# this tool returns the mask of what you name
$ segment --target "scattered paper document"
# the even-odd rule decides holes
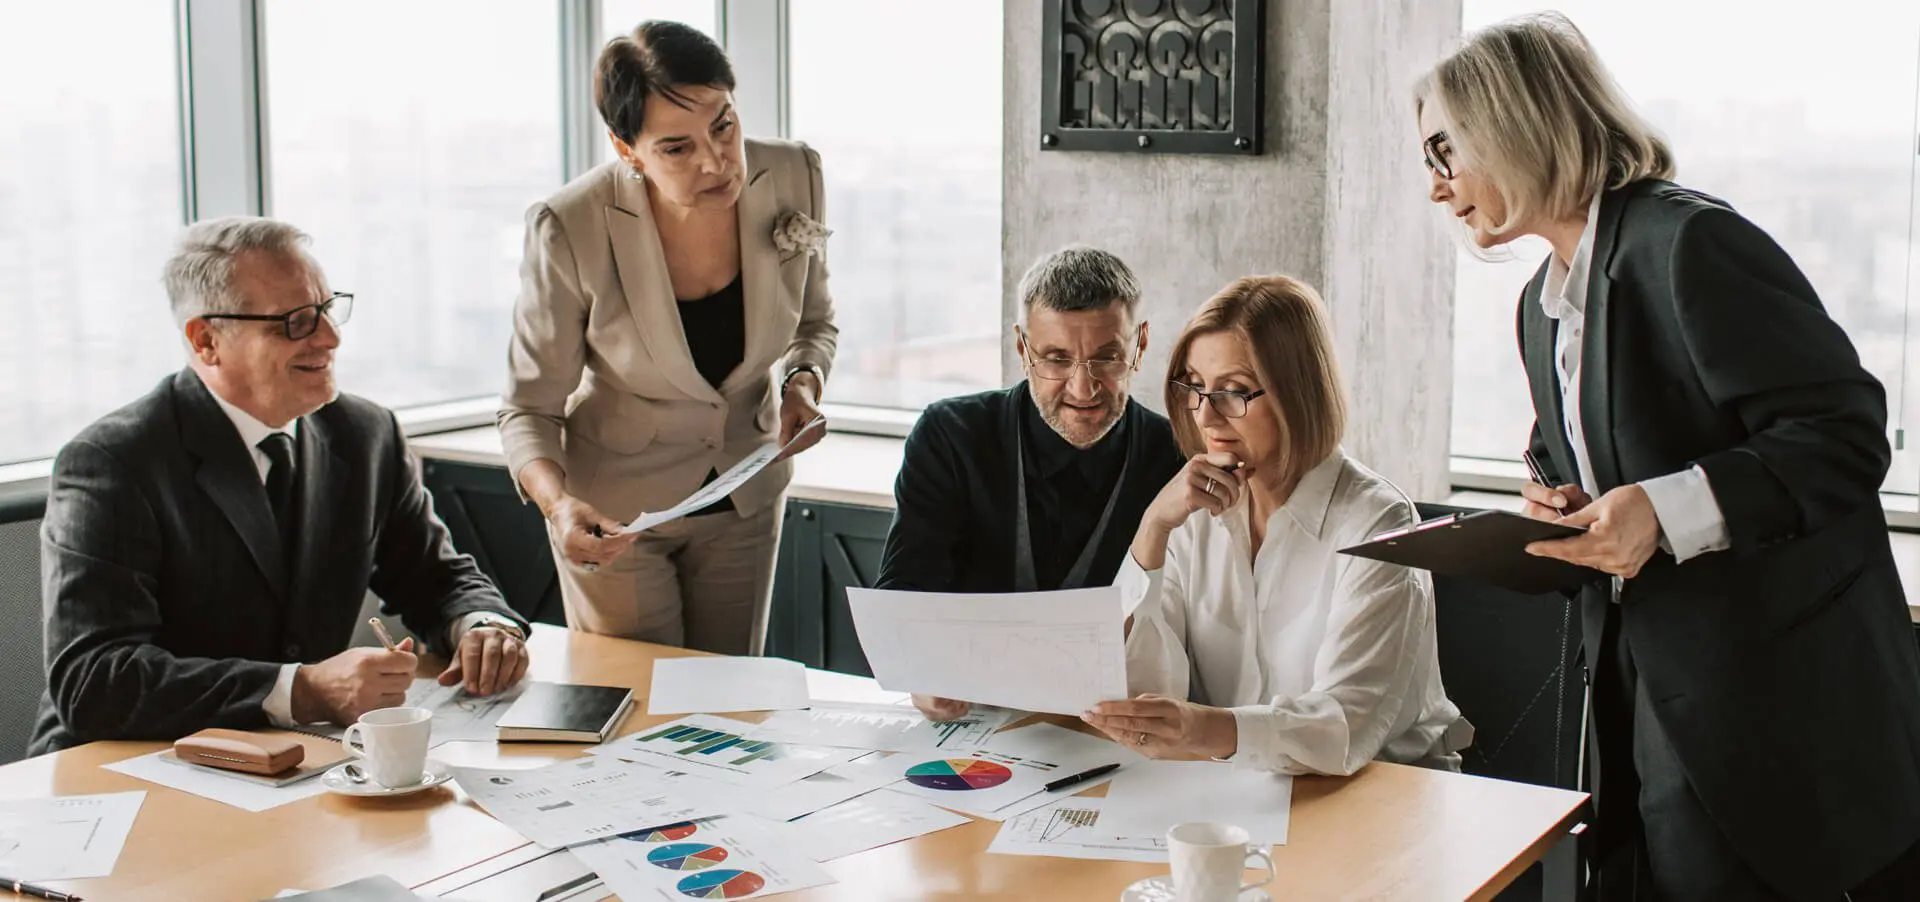
[[[753,799],[741,810],[776,821],[791,821],[895,783],[901,779],[897,765],[886,756],[877,755],[836,766],[782,786],[756,791]]]
[[[422,898],[390,876],[380,875],[357,880],[327,889],[311,891],[300,891],[290,890],[281,892],[274,898],[293,900],[297,902],[421,902]]]
[[[104,877],[110,875],[147,794],[142,791],[0,801],[0,871],[9,877],[31,882]]]
[[[1079,715],[1102,701],[1127,698],[1121,596],[1116,587],[1049,592],[969,595],[848,588],[847,592],[859,639],[879,684],[884,688],[1037,712]]]
[[[921,755],[896,755],[893,760],[905,779],[888,790],[911,795],[951,809],[1000,820],[1008,815],[995,813],[1043,791],[1047,782],[1110,763],[1123,762],[1122,772],[1142,758],[1110,741],[1042,722],[999,733],[985,748],[963,757],[929,757]]]
[[[530,844],[506,852],[422,885],[415,890],[421,897],[449,902],[603,902],[611,893],[592,870],[568,849],[548,850]]]
[[[802,427],[784,446],[769,442],[749,454],[710,483],[697,490],[681,502],[666,510],[643,515],[621,529],[620,534],[637,533],[680,518],[699,510],[727,496],[772,463],[784,458],[803,438],[826,427],[826,419],[821,415]]]
[[[1123,835],[1163,835],[1175,824],[1190,821],[1211,821],[1237,825],[1247,830],[1253,843],[1278,845],[1286,843],[1290,817],[1292,777],[1210,761],[1143,760],[1120,768],[1108,789],[1101,828]]]
[[[715,799],[684,796],[665,784],[653,770],[633,767],[610,757],[586,757],[532,769],[508,770],[473,768],[454,768],[456,782],[478,805],[507,826],[545,848],[561,848],[602,839],[644,827],[728,813],[731,807]]]
[[[322,794],[327,790],[321,780],[307,780],[276,788],[235,776],[228,776],[215,769],[190,766],[165,760],[162,756],[170,753],[171,749],[164,750],[103,765],[107,769],[255,813]]]
[[[1075,797],[1060,800],[1010,819],[1004,823],[987,849],[991,853],[1142,862],[1164,864],[1169,862],[1165,834],[1124,837],[1108,834],[1099,824],[1104,798]]]
[[[827,702],[815,702],[805,710],[777,711],[749,730],[750,739],[901,752],[939,752],[966,753],[980,748],[1015,713],[990,706],[977,706],[964,717],[948,722],[933,723],[912,706]]]
[[[691,715],[587,750],[590,755],[616,758],[658,767],[686,771],[706,778],[736,785],[768,788],[795,781],[866,754],[865,750],[845,749],[751,740],[744,735],[753,725],[727,718],[708,715]]]
[[[640,902],[651,899],[683,901],[688,898],[748,899],[833,883],[834,878],[799,851],[780,825],[749,817],[722,817],[637,832],[571,849],[624,902]]]
[[[804,708],[809,704],[805,666],[795,661],[772,657],[677,657],[655,659],[647,713],[658,715],[792,709]]]
[[[970,823],[970,818],[913,798],[893,793],[877,792],[853,798],[791,822],[791,839],[806,854],[819,862],[825,862],[896,842]]]
[[[434,712],[430,742],[432,746],[455,741],[496,742],[496,725],[501,716],[524,692],[531,681],[524,679],[511,688],[490,696],[476,696],[465,692],[464,683],[441,687],[435,678],[419,678],[414,680],[406,695],[406,706],[426,708]],[[327,724],[311,724],[298,727],[295,731],[308,735],[339,740],[344,735],[345,727]]]
[[[809,697],[813,702],[847,702],[888,705],[908,705],[911,700],[908,693],[883,691],[872,678],[810,668],[806,671]]]

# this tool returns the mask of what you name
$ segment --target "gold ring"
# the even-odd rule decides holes
[[[1146,732],[1139,732],[1136,737],[1136,745],[1145,746],[1150,738]]]

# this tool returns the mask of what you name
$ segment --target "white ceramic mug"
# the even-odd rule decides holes
[[[1172,876],[1178,902],[1237,902],[1242,892],[1271,883],[1275,876],[1274,865],[1268,852],[1249,844],[1249,834],[1243,827],[1202,821],[1176,824],[1167,834]],[[1240,882],[1248,861],[1257,857],[1266,871],[1265,877],[1256,883],[1244,884]]]
[[[429,709],[414,707],[393,707],[368,712],[347,728],[341,741],[350,754],[364,760],[371,779],[384,787],[395,788],[417,785],[424,777],[425,760],[430,741],[432,713]],[[356,734],[361,739],[361,746],[354,745]]]

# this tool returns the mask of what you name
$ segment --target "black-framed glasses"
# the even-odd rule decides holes
[[[345,292],[335,292],[327,299],[319,303],[304,305],[281,314],[203,314],[200,318],[209,320],[218,319],[267,322],[276,321],[281,323],[288,341],[300,341],[309,337],[317,331],[321,317],[326,316],[336,327],[346,323],[351,316],[354,294]]]
[[[1204,387],[1170,379],[1170,384],[1185,390],[1187,401],[1185,408],[1190,411],[1199,411],[1203,399],[1212,404],[1215,411],[1225,417],[1237,419],[1246,416],[1250,401],[1266,394],[1264,389],[1248,392],[1233,390],[1206,391]]]
[[[1438,131],[1424,140],[1422,147],[1425,165],[1431,171],[1439,175],[1442,179],[1451,180],[1455,177],[1452,161],[1453,153],[1449,139],[1445,131]]]
[[[1016,333],[1030,353],[1024,355],[1031,371],[1036,377],[1050,381],[1065,381],[1070,379],[1075,369],[1085,367],[1090,377],[1099,382],[1113,382],[1133,367],[1134,362],[1125,356],[1077,359],[1061,356],[1033,357],[1023,331],[1016,326]],[[1135,343],[1137,348],[1139,334],[1136,330]]]

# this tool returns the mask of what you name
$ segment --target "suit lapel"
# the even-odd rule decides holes
[[[751,173],[737,205],[737,213],[743,283],[743,303],[745,322],[745,341],[742,362],[721,384],[728,393],[764,372],[767,365],[781,353],[792,334],[798,315],[781,302],[781,253],[773,243],[772,232],[780,212],[776,180],[767,168],[753,169],[754,159],[750,156],[747,161]]]
[[[1599,491],[1604,492],[1621,484],[1613,435],[1610,398],[1610,323],[1611,315],[1609,266],[1617,241],[1624,204],[1620,192],[1609,192],[1602,198],[1591,257],[1585,309],[1585,328],[1582,344],[1580,387],[1580,417],[1590,465]]]
[[[287,567],[276,523],[257,467],[231,421],[214,401],[210,391],[191,370],[184,370],[174,378],[185,448],[198,459],[195,481],[227,519],[274,590],[283,600],[288,592]]]
[[[1565,429],[1563,397],[1554,358],[1558,321],[1548,316],[1541,304],[1549,263],[1543,262],[1538,273],[1528,284],[1521,298],[1520,327],[1523,332],[1524,361],[1538,424],[1558,474],[1565,481],[1578,482],[1578,470]]]
[[[612,167],[610,177],[615,179],[615,202],[606,209],[607,226],[621,286],[643,343],[665,377],[692,398],[720,401],[719,393],[699,374],[688,348],[657,227],[650,209],[644,182],[626,176],[621,167]]]
[[[326,425],[316,416],[311,415],[302,418],[299,430],[295,469],[298,479],[295,493],[299,524],[291,568],[297,577],[289,593],[297,608],[322,571],[332,562],[328,556],[337,527],[340,499],[327,497],[328,488],[340,485],[337,475],[345,469],[345,462],[332,452]]]

